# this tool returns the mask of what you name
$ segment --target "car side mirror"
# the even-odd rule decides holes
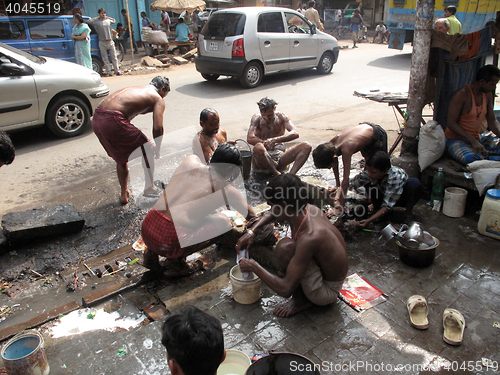
[[[18,74],[23,72],[24,71],[23,67],[20,66],[14,63],[2,63],[0,66],[0,70],[3,74],[8,75],[18,75]]]
[[[313,24],[311,26],[311,35],[313,35],[317,33],[316,26],[317,25]]]

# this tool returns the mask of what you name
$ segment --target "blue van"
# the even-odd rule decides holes
[[[64,60],[71,62],[75,62],[74,43],[71,38],[72,30],[74,25],[73,16],[69,15],[62,16],[24,16],[0,17],[0,42],[24,51],[43,56],[51,57]],[[103,63],[98,44],[98,38],[94,28],[89,25],[91,29],[91,53],[93,70],[101,75]],[[91,18],[87,16],[83,16],[85,22]]]

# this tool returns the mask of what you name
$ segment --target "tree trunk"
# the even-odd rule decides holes
[[[428,67],[428,63],[430,51],[431,31],[433,27],[433,21],[435,0],[417,0],[416,17],[414,32],[412,60],[409,85],[407,110],[408,116],[403,133],[403,139],[401,153],[397,159],[393,160],[393,164],[402,168],[408,173],[409,177],[419,177],[420,173],[418,163],[418,138],[425,99],[425,90]]]
[[[408,154],[417,155],[417,139],[419,132],[425,99],[425,84],[427,76],[431,37],[431,31],[433,27],[433,21],[435,0],[417,0],[417,13],[414,31],[413,48],[408,97],[408,106],[407,111],[409,115],[405,127],[401,154]]]

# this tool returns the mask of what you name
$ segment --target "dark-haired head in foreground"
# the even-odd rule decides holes
[[[170,315],[165,322],[163,326],[162,344],[164,345],[167,351],[167,359],[172,375],[215,375],[219,366],[225,358],[224,340],[222,328],[220,323],[217,319],[194,307],[191,306],[182,310],[178,313]]]

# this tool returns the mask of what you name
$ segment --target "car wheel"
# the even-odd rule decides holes
[[[262,68],[259,64],[255,62],[251,62],[244,68],[243,74],[240,78],[240,82],[244,87],[251,88],[257,87],[261,83],[263,74]]]
[[[66,96],[56,100],[55,102],[50,105],[46,114],[46,124],[51,131],[57,136],[61,138],[66,138],[81,135],[90,122],[90,112],[86,103],[82,100],[73,96]]]
[[[209,74],[201,73],[202,76],[205,80],[210,81],[216,81],[219,77],[221,75],[213,74]]]
[[[333,61],[333,55],[329,52],[325,52],[321,57],[321,58],[317,66],[317,69],[320,74],[328,74],[330,73],[332,69],[334,64]]]
[[[100,74],[102,73],[103,63],[98,57],[93,56],[92,59],[92,68],[96,73]]]

